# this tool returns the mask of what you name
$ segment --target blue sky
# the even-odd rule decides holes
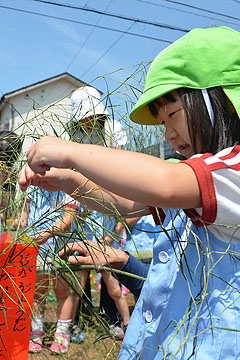
[[[46,79],[66,71],[85,82],[93,82],[94,86],[105,92],[107,87],[111,91],[111,78],[115,83],[123,81],[127,72],[119,69],[126,69],[130,72],[139,62],[152,60],[169,43],[143,37],[148,37],[160,39],[172,42],[182,36],[184,32],[118,18],[85,11],[45,4],[35,0],[1,0],[0,7],[1,50],[0,63],[1,74],[0,89],[1,96],[4,94]],[[234,0],[180,0],[175,2],[168,0],[51,0],[54,2],[74,6],[78,6],[113,14],[188,30],[197,27],[205,27],[211,25],[226,25],[240,31],[240,1]],[[77,23],[72,21],[80,22],[137,34],[142,36],[135,36]],[[44,14],[51,17],[46,17],[4,8],[4,6],[30,12]],[[108,74],[109,84],[105,83],[102,78],[103,74]],[[58,19],[59,17],[71,20],[71,22]],[[195,8],[197,7],[207,11],[202,11]],[[226,16],[219,15],[214,13],[226,14]]]

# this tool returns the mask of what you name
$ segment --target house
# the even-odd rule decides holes
[[[36,139],[43,135],[60,135],[64,133],[65,124],[69,121],[71,114],[71,107],[70,98],[73,90],[87,84],[68,73],[63,73],[58,75],[14,91],[4,94],[0,101],[0,129],[13,131],[20,135],[24,135],[23,154],[29,148]]]

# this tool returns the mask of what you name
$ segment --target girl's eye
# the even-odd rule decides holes
[[[174,115],[182,109],[182,108],[179,109],[169,114],[169,117],[173,117],[173,115]]]
[[[169,114],[169,117],[171,117],[177,112],[173,112]]]

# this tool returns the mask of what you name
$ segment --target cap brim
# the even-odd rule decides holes
[[[160,85],[150,89],[144,92],[138,101],[133,109],[130,114],[130,119],[136,123],[138,123],[144,125],[159,125],[159,123],[156,118],[152,115],[147,104],[156,99],[164,95],[169,92],[177,89],[183,87],[183,85],[171,84],[166,84],[164,85]]]
[[[231,102],[235,109],[237,113],[239,118],[240,118],[240,84],[236,84],[238,85],[232,85],[222,86],[223,89],[225,93]]]

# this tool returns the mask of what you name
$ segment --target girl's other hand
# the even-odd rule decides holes
[[[46,172],[44,176],[34,173],[29,167],[27,163],[22,169],[20,173],[19,180],[19,184],[22,191],[26,191],[29,185],[37,186],[38,187],[44,189],[48,191],[63,191],[67,192],[69,186],[69,182],[71,182],[73,171],[68,169],[60,169],[52,168]]]
[[[68,262],[74,265],[85,265],[106,266],[115,268],[120,269],[128,260],[129,255],[121,250],[115,249],[108,245],[105,245],[88,240],[86,241],[82,241],[69,244],[63,249],[59,252],[59,256],[63,258],[68,257]]]
[[[26,166],[25,164],[21,170],[19,177],[19,184],[22,191],[26,191],[28,187],[32,181],[34,176],[36,175],[34,173],[29,167],[27,163]]]

